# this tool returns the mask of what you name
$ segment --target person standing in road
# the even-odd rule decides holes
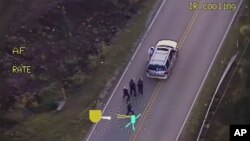
[[[127,97],[126,102],[127,104],[130,100],[130,96],[129,93],[128,88],[124,87],[123,92],[123,100],[126,96]]]
[[[149,62],[154,52],[154,47],[152,45],[148,50],[148,54],[149,56],[148,60]]]
[[[127,105],[127,111],[126,115],[129,115],[131,112],[132,115],[136,115],[135,114],[130,103]]]
[[[134,81],[136,79],[131,79],[129,83],[130,89],[130,94],[135,96],[136,98],[136,85]]]
[[[140,78],[137,83],[138,91],[139,93],[143,94],[143,80],[144,79]]]

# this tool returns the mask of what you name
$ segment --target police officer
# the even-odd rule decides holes
[[[148,54],[149,56],[148,60],[150,60],[154,52],[154,48],[155,49],[152,45],[148,50]]]
[[[136,115],[135,114],[130,103],[127,105],[127,111],[126,115],[129,115],[131,112],[132,115]]]
[[[138,91],[139,93],[143,94],[143,80],[144,79],[140,78],[137,83]]]
[[[131,79],[129,83],[130,88],[130,92],[131,96],[133,93],[136,98],[136,85],[134,81],[134,79]]]
[[[127,97],[126,102],[128,103],[130,99],[130,97],[129,93],[128,88],[124,87],[123,92],[123,100],[126,96]]]

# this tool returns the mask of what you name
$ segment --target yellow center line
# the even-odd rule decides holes
[[[181,37],[178,45],[178,48],[181,48],[187,36],[190,31],[191,27],[193,26],[194,22],[198,15],[200,11],[201,10],[195,10],[194,14],[193,14],[189,23]],[[201,2],[201,5],[206,1],[204,0]],[[200,6],[200,1],[199,4]]]
[[[179,44],[179,48],[181,48],[184,42],[187,37],[187,36],[191,29],[195,21],[195,20],[199,14],[200,12],[200,10],[196,10],[193,15],[191,21],[190,20],[189,24],[184,33],[182,36],[183,37]],[[206,1],[204,0],[201,2],[201,5]],[[200,6],[200,3],[199,4]]]
[[[142,114],[142,116],[138,123],[138,128],[139,126],[138,130],[136,130],[135,134],[130,137],[131,138],[133,138],[129,140],[131,140],[135,137],[133,136],[137,136],[135,135],[138,134],[138,131],[142,130],[140,129],[142,125],[142,123],[143,123],[146,116],[144,116],[148,114],[147,113],[149,109],[150,108],[146,108],[150,106],[148,105],[152,105],[151,104],[155,98],[156,97],[156,93],[158,93],[158,91],[160,88],[162,84],[162,80],[161,82],[157,83],[156,87],[152,95],[149,100],[149,101]]]
[[[145,119],[147,116],[148,112],[151,108],[154,102],[161,87],[163,83],[163,81],[159,81],[161,82],[157,83],[156,87],[151,97],[150,98],[148,103],[144,110],[141,118],[138,123],[138,127],[135,133],[136,134],[133,134],[130,138],[130,140],[135,141],[136,137],[138,136],[140,131],[142,131],[142,129],[141,129]],[[196,10],[192,16],[190,21],[189,22],[189,23],[185,30],[180,39],[180,41],[178,45],[178,48],[182,48],[180,47],[184,44],[183,43],[187,37],[187,36],[191,29],[195,21],[195,20],[199,14],[200,10]],[[206,1],[204,0],[200,3],[202,4]]]

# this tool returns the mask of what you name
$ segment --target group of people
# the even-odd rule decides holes
[[[132,79],[129,82],[129,89],[125,86],[123,89],[123,99],[127,98],[126,99],[127,109],[127,114],[125,115],[129,115],[131,113],[133,115],[134,115],[134,111],[133,110],[130,102],[131,96],[132,96],[136,97],[137,95],[137,88],[138,90],[138,94],[139,92],[142,96],[143,92],[143,80],[141,77],[137,82],[137,83],[136,85],[135,79],[136,78]]]
[[[130,102],[131,98],[131,96],[132,96],[136,97],[137,95],[137,91],[138,89],[138,93],[143,94],[143,80],[141,77],[137,82],[137,83],[136,85],[135,79],[136,78],[129,80],[129,89],[125,86],[123,89],[123,99],[125,99],[126,97],[127,111],[126,115],[133,114],[131,115],[135,115],[135,114],[132,107]],[[152,56],[154,52],[155,48],[153,46],[148,49],[149,60],[148,58],[149,61]]]

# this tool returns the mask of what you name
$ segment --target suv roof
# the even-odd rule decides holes
[[[156,47],[153,55],[152,56],[152,57],[149,63],[150,64],[165,65],[170,53],[171,49],[170,47]]]

